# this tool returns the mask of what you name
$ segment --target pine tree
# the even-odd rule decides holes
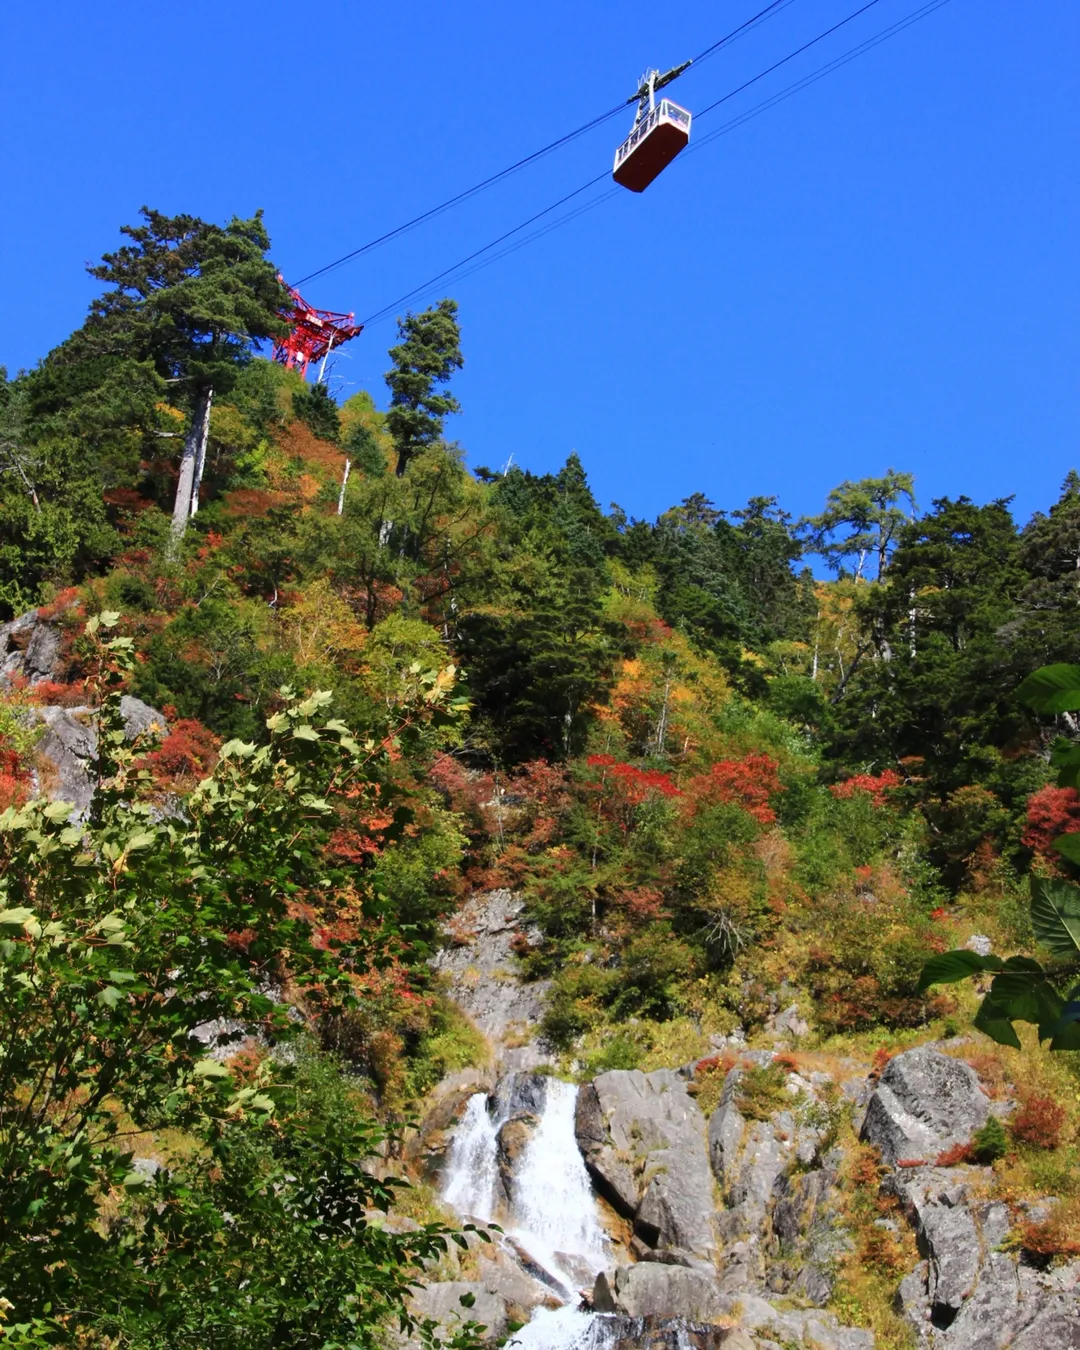
[[[461,410],[455,397],[435,392],[437,387],[446,384],[453,372],[463,366],[456,301],[443,299],[433,308],[416,315],[408,314],[398,325],[400,342],[389,353],[394,365],[384,378],[391,392],[391,405],[385,420],[398,454],[396,473],[402,476],[414,454],[442,439],[444,417]]]
[[[174,502],[171,549],[175,554],[190,515],[196,510],[212,399],[231,388],[239,371],[251,358],[257,341],[281,334],[285,293],[266,254],[270,242],[259,211],[251,220],[234,219],[223,228],[188,215],[170,217],[143,207],[144,225],[123,227],[121,232],[131,241],[87,270],[112,288],[93,301],[88,321],[53,357],[59,364],[105,356],[151,363],[156,373],[187,406],[189,415]]]

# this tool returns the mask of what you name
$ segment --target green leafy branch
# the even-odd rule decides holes
[[[1031,881],[1031,921],[1036,940],[1050,958],[1045,964],[1032,957],[1017,955],[1005,958],[956,949],[931,959],[923,969],[918,988],[921,993],[936,985],[991,974],[993,978],[976,1016],[974,1025],[996,1042],[1019,1049],[1021,1044],[1014,1024],[1019,1021],[1037,1026],[1040,1041],[1048,1041],[1052,1050],[1080,1050],[1080,888],[1069,881],[1032,876]],[[1080,666],[1062,663],[1035,670],[1019,687],[1017,696],[1037,713],[1054,716],[1080,710]],[[1051,747],[1051,765],[1058,769],[1058,785],[1076,787],[1080,781],[1080,744],[1060,736]],[[1053,847],[1065,859],[1080,864],[1080,832],[1055,837]]]

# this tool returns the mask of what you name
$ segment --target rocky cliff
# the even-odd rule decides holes
[[[577,1257],[575,1290],[565,1288],[573,1252],[545,1259],[522,1220],[515,1182],[545,1113],[545,1077],[517,1070],[459,1086],[459,1106],[441,1106],[444,1147],[432,1166],[445,1188],[448,1168],[493,1169],[488,1211],[476,1217],[500,1221],[512,1235],[478,1251],[470,1279],[430,1286],[419,1298],[424,1309],[450,1323],[462,1315],[460,1296],[495,1335],[532,1318],[520,1335],[526,1345],[818,1346],[825,1350],[870,1350],[875,1336],[843,1315],[853,1306],[847,1285],[870,1267],[893,1275],[893,1340],[945,1350],[1003,1350],[1007,1345],[1055,1350],[1080,1346],[1080,1260],[1051,1261],[1026,1248],[1020,1235],[1024,1220],[1053,1210],[1053,1195],[1033,1203],[995,1198],[993,1169],[968,1160],[972,1137],[993,1117],[1007,1117],[1011,1103],[992,1099],[964,1057],[973,1047],[963,1040],[915,1047],[873,1065],[783,1048],[750,1049],[734,1037],[701,1061],[653,1071],[612,1070],[579,1084],[571,1128],[546,1162],[551,1171],[584,1165],[605,1242],[591,1262]],[[517,986],[508,942],[521,917],[514,898],[501,891],[471,902],[471,926],[436,963],[456,976],[451,991],[506,1051],[499,1008],[513,1010],[512,1054],[520,1056],[538,991]],[[543,1055],[543,1045],[530,1042],[525,1057]]]

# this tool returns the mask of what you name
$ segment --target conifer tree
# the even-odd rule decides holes
[[[87,270],[112,288],[93,301],[90,315],[82,329],[55,355],[58,362],[78,362],[105,355],[149,362],[188,407],[189,416],[174,502],[171,547],[174,553],[197,503],[212,399],[232,387],[239,370],[250,360],[256,342],[281,333],[285,293],[266,254],[270,242],[259,211],[249,220],[234,219],[223,228],[189,215],[170,217],[143,207],[143,225],[123,227],[121,231],[130,241]]]
[[[446,384],[455,370],[463,367],[456,301],[444,298],[433,308],[416,315],[408,314],[398,325],[400,342],[389,353],[394,365],[384,378],[391,392],[391,405],[385,420],[398,454],[396,473],[401,477],[415,453],[442,439],[444,417],[461,410],[455,397],[436,392],[437,386]]]

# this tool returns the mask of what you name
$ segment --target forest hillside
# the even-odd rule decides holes
[[[1029,521],[978,494],[923,503],[903,466],[823,490],[820,514],[795,520],[775,497],[723,502],[723,478],[645,521],[596,500],[576,454],[557,473],[470,468],[453,436],[453,376],[467,357],[453,300],[401,319],[383,393],[344,399],[268,358],[285,302],[260,216],[222,226],[149,212],[92,271],[102,287],[83,324],[32,370],[0,377],[0,1286],[1,1340],[14,1346],[369,1346],[406,1334],[475,1343],[476,1326],[419,1317],[409,1283],[483,1241],[443,1207],[408,1135],[449,1082],[477,1084],[497,1054],[539,1045],[526,1068],[581,1083],[692,1065],[695,1109],[716,1108],[727,1073],[757,1073],[744,1115],[765,1121],[780,1101],[771,1054],[789,1055],[789,1072],[881,1075],[892,1057],[926,1043],[951,1046],[1013,1114],[952,1163],[979,1161],[986,1195],[1012,1207],[1012,1248],[1050,1267],[1080,1253],[1080,1082],[1074,1049],[1049,1049],[1067,985],[976,1015],[996,958],[1039,956],[1030,893],[1066,896],[1076,867],[1060,837],[1080,832],[1080,795],[1059,772],[1078,703],[1032,696],[1035,672],[1080,662],[1080,477]],[[916,1343],[895,1299],[915,1246],[872,1196],[883,1154],[851,1141],[861,1171],[848,1218],[854,1238],[819,1301],[888,1344]],[[497,1050],[455,983],[469,983],[476,917],[494,894],[512,900],[502,979],[535,996],[530,1017]],[[927,963],[957,949],[971,960],[945,983],[921,979]],[[1050,1195],[1054,1212],[1021,1210]]]

